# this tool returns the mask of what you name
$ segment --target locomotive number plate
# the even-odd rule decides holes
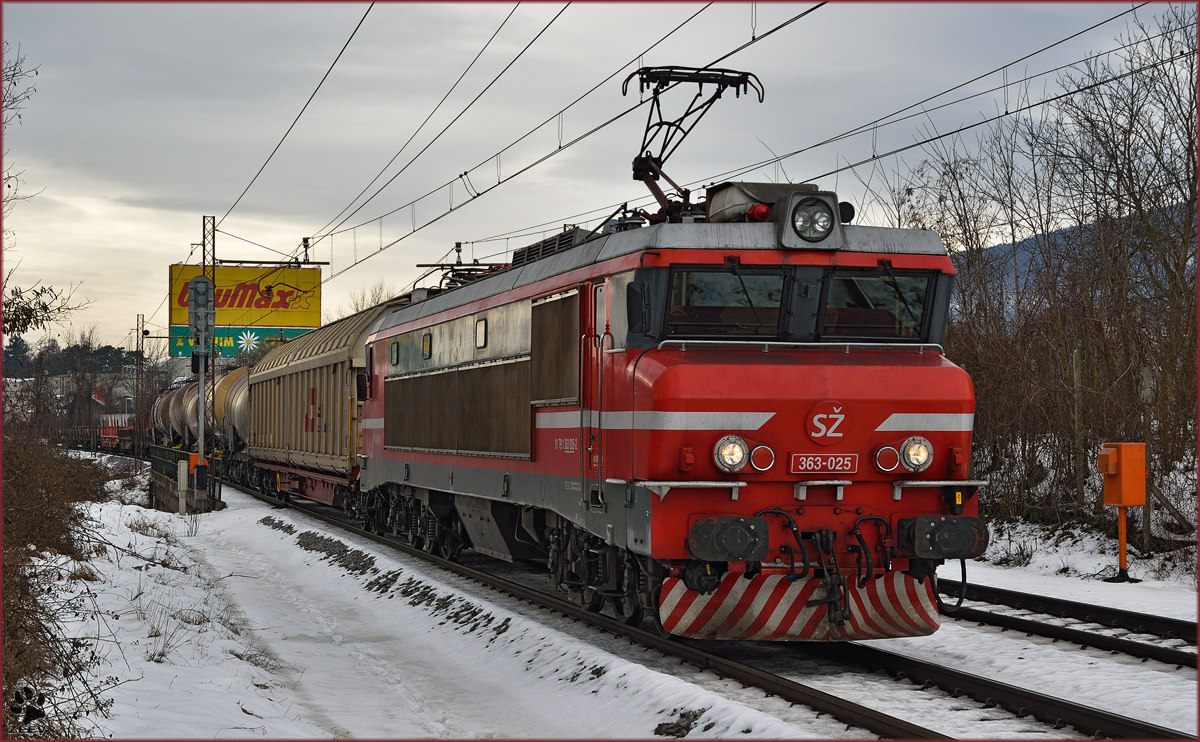
[[[790,457],[790,474],[853,474],[857,472],[858,462],[858,454],[823,454],[801,453],[791,452]]]

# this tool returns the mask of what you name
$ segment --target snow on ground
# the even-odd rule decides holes
[[[871,735],[774,698],[494,591],[290,510],[271,509],[253,498],[226,489],[227,510],[187,518],[130,505],[132,494],[90,508],[109,544],[92,562],[99,581],[62,580],[96,607],[72,620],[71,631],[99,645],[99,676],[109,678],[109,717],[98,721],[98,736],[129,737],[644,737],[669,733],[708,737],[863,737]],[[879,642],[881,647],[1028,686],[1192,734],[1196,733],[1196,672],[948,619],[934,636]],[[974,582],[1194,619],[1197,593],[1188,576],[1114,585],[1096,579],[1115,558],[1102,538],[1047,538],[1042,532],[1017,530],[993,539],[990,564],[970,562],[968,578]],[[801,682],[925,723],[940,718],[954,736],[1013,738],[1045,734],[1045,726],[913,685],[777,657],[768,662]],[[957,563],[939,573],[957,580]],[[1005,560],[1013,552],[1028,553],[1029,559]]]
[[[1116,540],[1105,536],[1073,530],[1053,531],[1026,523],[992,528],[991,541],[984,561],[967,561],[968,582],[984,585],[1175,618],[1197,620],[1197,598],[1194,548],[1176,553],[1174,561],[1161,555],[1138,559],[1131,555],[1128,561],[1128,574],[1142,583],[1105,583],[1104,578],[1115,576],[1118,559]],[[960,580],[960,564],[953,562],[944,565],[937,571],[941,578]]]
[[[98,610],[72,627],[77,633],[101,638],[101,675],[112,677],[110,717],[99,721],[99,735],[117,737],[526,737],[647,737],[673,731],[699,736],[808,737],[864,736],[863,732],[799,709],[785,721],[737,700],[740,684],[728,695],[622,658],[589,642],[448,584],[441,572],[374,543],[324,528],[303,514],[269,508],[247,496],[226,489],[227,510],[192,518],[157,512],[116,501],[94,506],[92,511],[110,542],[105,555],[92,561],[100,580],[86,585]]]
[[[883,649],[934,662],[952,662],[957,669],[1029,688],[1130,717],[1142,719],[1195,736],[1197,732],[1197,674],[1195,668],[1181,668],[1074,645],[944,618],[942,628],[931,636],[875,642]],[[1195,572],[1182,562],[1196,557],[1192,549],[1173,570],[1165,567],[1162,559],[1129,560],[1129,576],[1144,580],[1139,583],[1107,583],[1102,580],[1116,573],[1117,553],[1116,541],[1099,535],[1070,531],[1051,532],[1031,525],[1015,525],[993,530],[992,542],[985,557],[992,563],[967,562],[968,581],[972,583],[1193,621],[1197,615]],[[960,580],[960,565],[955,561],[940,567],[939,577]]]

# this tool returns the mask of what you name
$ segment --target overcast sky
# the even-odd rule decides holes
[[[37,67],[36,92],[4,139],[5,167],[24,172],[21,193],[34,197],[16,206],[3,259],[18,284],[74,285],[92,305],[74,318],[75,328],[95,324],[102,342],[120,344],[143,312],[157,335],[165,323],[168,264],[184,261],[201,237],[201,215],[222,216],[216,254],[223,259],[270,260],[281,257],[229,234],[290,254],[305,236],[318,235],[395,155],[513,9],[513,4],[379,4],[373,8],[303,116],[243,200],[224,217],[285,132],[367,10],[367,4],[88,4],[3,3],[3,38]],[[414,264],[436,260],[463,240],[467,259],[535,242],[541,235],[479,243],[492,235],[561,228],[572,216],[648,195],[629,171],[646,123],[644,107],[473,201],[461,182],[374,222],[469,169],[474,189],[485,189],[560,146],[557,119],[496,159],[499,152],[619,68],[623,72],[562,115],[563,145],[637,102],[636,85],[622,98],[620,80],[639,65],[629,63],[702,5],[571,4],[486,93],[396,180],[342,227],[349,230],[318,242],[312,258],[329,261],[326,277],[401,237],[405,239],[324,284],[326,316],[348,305],[349,293],[383,278],[398,290],[420,274]],[[728,95],[718,103],[663,169],[678,182],[708,181],[721,173],[820,142],[1009,63],[1132,7],[1118,4],[830,4],[720,63],[755,73],[765,86],[766,100]],[[806,152],[740,179],[803,181],[919,138],[927,130],[947,131],[1004,108],[999,92]],[[643,57],[643,65],[706,65],[812,5],[715,3]],[[565,6],[557,3],[520,4],[448,100],[375,186],[390,177],[453,119]],[[1114,47],[1128,15],[1008,68],[1009,82]],[[852,174],[816,180],[851,201],[863,196]],[[667,113],[680,112],[692,93],[680,89],[662,100]],[[957,97],[1001,85],[999,72],[953,94]],[[1036,81],[1034,95],[1057,90],[1052,77]],[[404,236],[450,209],[462,207],[409,237]]]

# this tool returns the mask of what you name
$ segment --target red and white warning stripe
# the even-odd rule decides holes
[[[820,578],[814,577],[788,582],[784,574],[755,575],[747,580],[743,574],[726,573],[715,592],[703,594],[687,589],[682,580],[674,578],[665,579],[660,595],[659,615],[663,626],[671,633],[692,638],[740,640],[793,640],[828,641],[928,635],[938,630],[939,618],[931,580],[922,583],[902,573],[890,572],[859,588],[851,575],[847,588],[850,617],[840,626],[826,620],[827,603],[807,604],[825,597]]]

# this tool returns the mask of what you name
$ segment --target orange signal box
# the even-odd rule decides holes
[[[209,463],[208,457],[205,457],[204,461],[200,461],[200,454],[187,454],[187,473],[192,474],[196,473],[196,467],[197,463]],[[1104,502],[1108,502],[1108,498],[1105,497]]]
[[[1146,488],[1145,443],[1105,443],[1098,456],[1098,468],[1103,476],[1103,496],[1105,504],[1119,507],[1142,506],[1146,504]]]

